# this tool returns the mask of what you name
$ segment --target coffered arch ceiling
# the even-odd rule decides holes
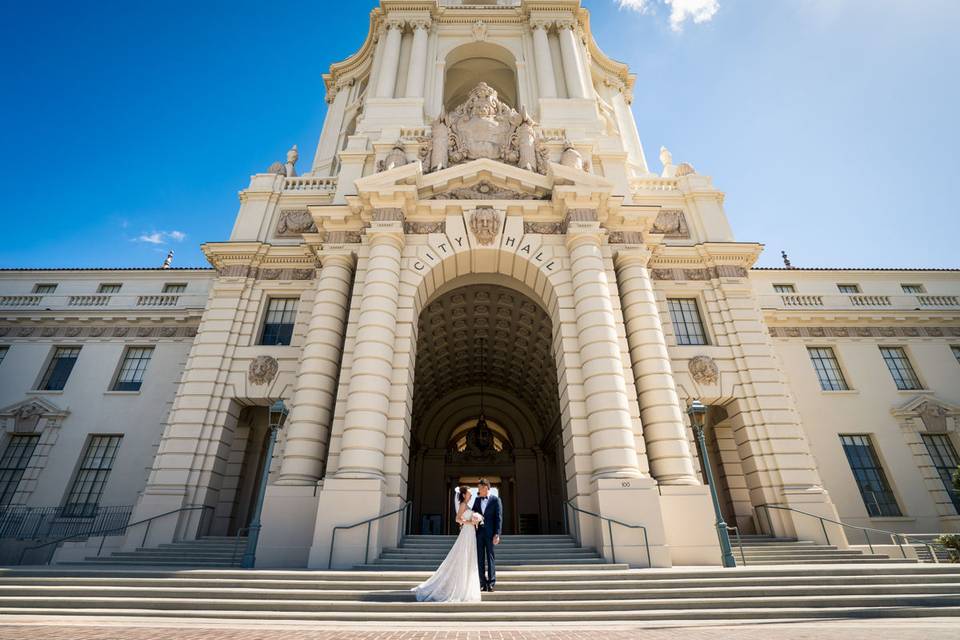
[[[413,414],[414,429],[421,432],[432,427],[427,422],[435,422],[444,404],[457,397],[461,404],[465,395],[478,394],[482,382],[488,398],[496,407],[498,422],[510,429],[510,414],[503,404],[509,397],[513,404],[525,404],[525,424],[531,417],[542,439],[559,418],[559,402],[555,361],[552,353],[553,331],[551,319],[541,307],[521,293],[503,286],[491,284],[470,284],[444,293],[422,310],[418,323]],[[530,434],[525,434],[519,439],[531,441]],[[479,409],[478,399],[470,405]]]

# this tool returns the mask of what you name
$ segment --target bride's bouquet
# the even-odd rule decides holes
[[[483,524],[484,520],[483,516],[479,513],[473,513],[471,520],[472,524],[477,527]]]

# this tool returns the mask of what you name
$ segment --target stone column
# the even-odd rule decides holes
[[[406,98],[424,98],[428,41],[428,34],[430,23],[428,19],[416,19],[412,24],[414,31],[406,91]]]
[[[320,478],[332,421],[343,339],[347,318],[354,263],[353,254],[329,254],[322,257],[322,267],[316,285],[316,293],[295,387],[280,472],[276,483],[283,485],[315,484]]]
[[[647,453],[652,476],[663,485],[698,485],[689,441],[672,371],[659,313],[647,268],[650,252],[643,247],[618,252],[615,260],[627,338],[638,394]]]
[[[557,98],[556,82],[553,73],[553,65],[547,33],[547,23],[538,21],[532,24],[534,45],[535,62],[537,69],[538,86],[540,97],[547,98]]]
[[[393,98],[396,85],[400,55],[403,21],[392,19],[387,22],[387,31],[383,54],[376,92],[376,96],[380,98]]]
[[[559,37],[563,66],[564,76],[570,98],[587,98],[588,96],[581,71],[582,64],[575,30],[576,24],[571,20],[559,23]]]
[[[370,241],[370,252],[362,292],[353,360],[346,407],[337,478],[383,478],[391,383],[395,348],[402,249],[404,245],[403,214],[401,209],[375,209],[372,226],[367,231]]]
[[[615,317],[610,299],[611,291],[601,252],[601,232],[594,209],[568,211],[566,243],[570,255],[574,303],[578,336],[594,478],[641,478],[631,420]]]

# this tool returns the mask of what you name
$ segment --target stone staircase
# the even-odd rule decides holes
[[[0,615],[11,625],[20,616],[43,616],[47,624],[56,616],[134,617],[141,619],[223,619],[260,621],[361,622],[420,628],[433,623],[460,625],[478,623],[549,625],[641,624],[652,621],[771,620],[948,616],[960,618],[960,565],[903,564],[887,563],[864,565],[759,566],[730,569],[626,569],[609,565],[588,565],[566,570],[545,566],[535,570],[508,569],[500,574],[496,593],[483,595],[483,609],[473,604],[415,603],[410,589],[430,575],[425,572],[393,571],[289,571],[213,569],[178,570],[121,568],[112,566],[16,568],[0,570]]]
[[[185,567],[217,568],[239,567],[246,546],[247,538],[232,536],[207,536],[195,540],[170,543],[151,548],[139,548],[134,551],[124,552],[114,552],[107,556],[89,557],[82,563],[61,563],[57,566],[68,564],[90,564],[118,566]]]
[[[545,570],[562,570],[584,566],[626,569],[627,565],[609,565],[595,549],[582,547],[569,535],[516,535],[502,537],[496,553],[498,570],[514,570],[527,567]],[[397,548],[384,549],[378,558],[368,564],[356,565],[357,570],[371,570],[434,571],[440,564],[454,543],[456,536],[421,535],[410,535],[403,538]]]
[[[745,535],[740,538],[742,545],[742,551],[735,536],[731,538],[735,558],[738,564],[748,566],[811,564],[864,564],[887,563],[917,563],[912,559],[893,558],[883,554],[872,554],[856,549],[848,549],[842,550],[832,545],[823,545],[808,541],[799,541],[795,538],[782,538],[763,535]]]

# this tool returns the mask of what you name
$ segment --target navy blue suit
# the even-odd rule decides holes
[[[471,510],[484,516],[484,523],[477,528],[477,547],[479,574],[482,587],[494,586],[496,582],[496,569],[494,537],[501,535],[502,523],[502,505],[498,497],[488,494],[486,510],[481,510],[481,499],[478,495]]]

